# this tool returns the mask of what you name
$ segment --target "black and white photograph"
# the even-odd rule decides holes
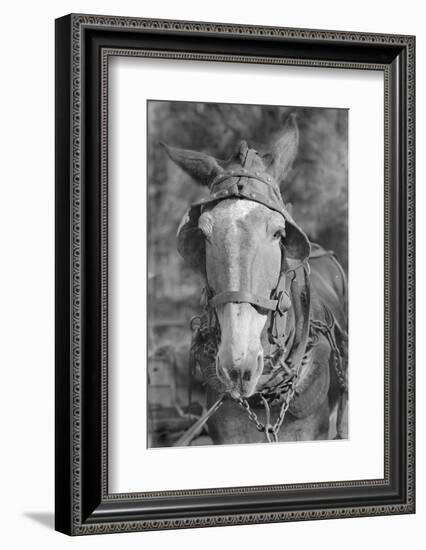
[[[280,2],[166,0],[142,2],[105,0],[38,2],[22,1],[3,4],[1,218],[1,455],[0,549],[13,550],[362,550],[364,546],[387,550],[418,550],[425,535],[426,513],[426,430],[425,369],[426,333],[426,245],[426,217],[421,214],[426,198],[425,148],[426,36],[422,2],[307,0]]]
[[[284,541],[297,546],[309,520],[343,519],[330,523],[336,541],[360,542],[347,534],[347,519],[415,513],[414,369],[414,274],[415,36],[385,32],[338,30],[187,20],[74,13],[57,18],[55,25],[55,281],[55,530],[70,535],[92,535],[242,525],[260,523],[304,522],[304,526],[287,525]],[[332,540],[318,530],[305,545]],[[232,545],[226,536],[211,547]],[[274,538],[272,524],[265,536]]]
[[[348,129],[350,117],[349,109],[152,100],[147,100],[147,268],[148,272],[147,323],[147,448],[334,440],[351,438],[348,428],[349,387],[348,266]]]

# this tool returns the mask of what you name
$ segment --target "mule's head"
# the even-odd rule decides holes
[[[236,199],[229,199],[219,203],[209,211],[203,213],[199,220],[199,226],[206,240],[206,269],[208,284],[215,295],[227,290],[236,291],[243,289],[262,297],[269,298],[277,285],[280,272],[282,252],[280,242],[285,233],[285,221],[282,215],[252,201]],[[268,316],[268,310],[256,307],[249,303],[230,302],[215,306],[221,330],[221,340],[217,358],[217,375],[234,396],[248,396],[255,392],[256,385],[263,370],[263,349],[261,343],[261,335]]]
[[[196,230],[201,239],[190,242],[196,258],[200,255],[209,288],[217,295],[224,291],[245,291],[269,299],[277,285],[280,275],[283,250],[281,244],[286,244],[287,232],[295,233],[295,226],[287,223],[283,215],[257,202],[238,198],[231,198],[209,205],[193,223],[198,225],[195,229],[189,225],[188,231]],[[221,331],[221,339],[216,362],[217,375],[233,397],[247,397],[253,394],[263,370],[263,352],[261,338],[268,316],[268,310],[245,302],[230,302],[217,305],[216,309]],[[289,170],[297,152],[298,132],[294,117],[290,117],[270,153],[264,156],[256,155],[249,171],[270,175],[275,181],[283,179]],[[200,183],[209,185],[221,172],[242,169],[241,148],[233,158],[226,162],[221,162],[206,154],[166,147],[169,156]]]

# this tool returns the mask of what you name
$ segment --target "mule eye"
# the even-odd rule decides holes
[[[284,230],[282,229],[280,229],[275,232],[273,236],[274,239],[281,239],[285,234]]]

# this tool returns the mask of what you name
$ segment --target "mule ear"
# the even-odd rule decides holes
[[[160,144],[164,149],[170,158],[181,168],[188,174],[196,180],[199,184],[208,186],[216,176],[223,172],[223,170],[215,158],[207,154],[190,150],[182,149],[169,146],[162,142]]]
[[[291,168],[297,154],[299,142],[299,135],[298,126],[296,120],[296,115],[292,112],[288,117],[278,138],[272,147],[269,167],[268,170],[276,180],[282,180],[286,178]]]

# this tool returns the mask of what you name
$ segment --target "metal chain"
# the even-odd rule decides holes
[[[250,419],[256,426],[259,431],[263,431],[268,442],[279,442],[278,436],[291,402],[295,392],[295,384],[297,376],[295,375],[285,398],[282,403],[278,417],[272,426],[270,422],[270,408],[267,400],[261,393],[261,397],[265,408],[266,420],[265,424],[260,421],[257,415],[251,407],[247,400],[241,397],[236,399],[237,403],[244,409]]]
[[[244,409],[247,414],[249,418],[256,426],[259,431],[265,431],[265,424],[259,421],[257,414],[251,409],[250,405],[246,399],[240,397],[236,399],[237,403]]]
[[[259,394],[265,409],[266,423],[262,423],[246,399],[241,397],[234,399],[246,413],[249,419],[259,431],[263,431],[268,442],[278,442],[279,433],[295,393],[295,388],[303,359],[296,369],[289,367],[283,359],[285,350],[278,349],[273,356],[268,356],[272,378],[284,372],[284,379],[280,380],[274,387],[266,389]],[[203,355],[213,360],[216,355],[220,334],[217,324],[207,315],[192,317],[190,326],[192,331],[191,352],[196,357]],[[333,364],[342,391],[347,391],[346,376],[342,364],[342,357],[332,332],[333,324],[331,328],[326,322],[311,319],[311,346],[315,345],[314,341],[317,336],[315,332],[323,334],[327,339],[333,354]],[[279,414],[274,424],[270,424],[270,405],[267,398],[273,400],[281,397],[284,392],[285,396],[281,405]]]
[[[280,411],[280,413],[273,427],[273,432],[275,437],[278,442],[278,434],[284,421],[285,417],[295,393],[295,383],[293,383],[290,388],[282,405]]]
[[[295,392],[295,386],[299,373],[287,365],[283,359],[285,353],[285,349],[280,349],[273,356],[269,357],[271,370],[274,379],[279,373],[284,373],[284,379],[280,380],[273,388],[269,388],[259,394],[264,404],[267,419],[266,424],[262,423],[246,399],[240,397],[234,400],[243,408],[249,419],[256,427],[260,431],[264,432],[268,442],[278,442],[278,435]],[[217,352],[218,342],[220,338],[220,334],[216,323],[211,323],[212,320],[205,314],[200,316],[196,316],[191,319],[190,325],[192,333],[191,346],[191,353],[196,360],[202,356],[214,359]],[[273,425],[270,422],[270,406],[267,399],[277,395],[280,397],[285,391],[286,395],[282,403],[278,417]],[[197,361],[199,365],[201,361]]]

